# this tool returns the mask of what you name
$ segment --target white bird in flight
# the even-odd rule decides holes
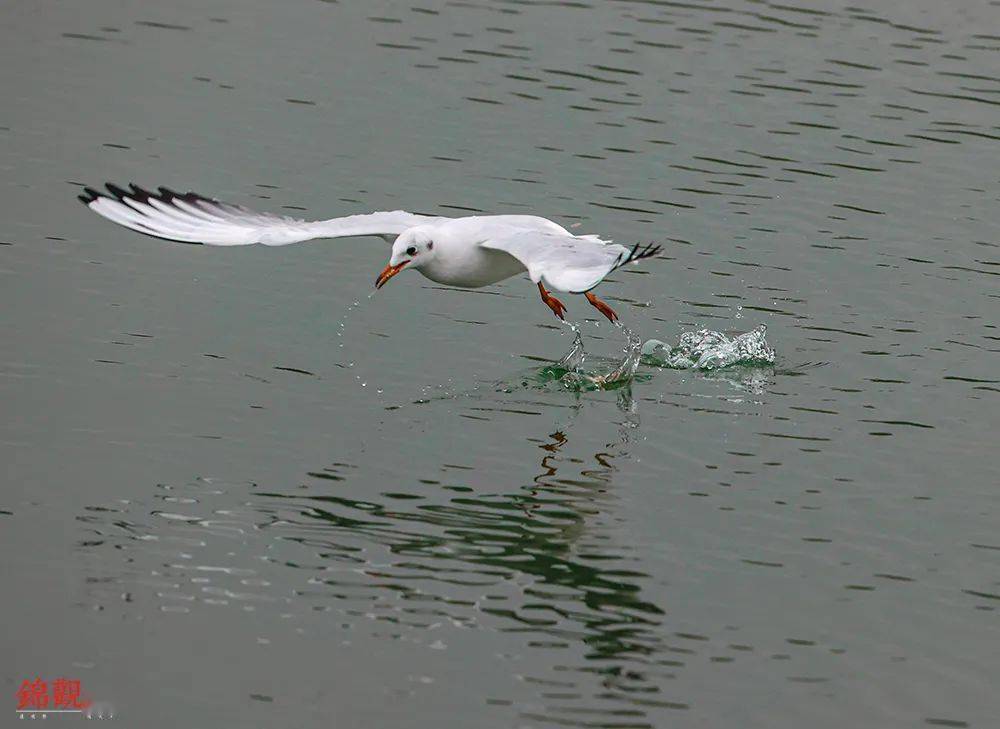
[[[629,248],[589,235],[575,235],[548,219],[526,215],[488,215],[453,218],[414,214],[402,211],[378,212],[314,221],[262,213],[192,193],[179,194],[161,186],[157,195],[132,184],[128,191],[108,182],[106,194],[87,187],[79,199],[94,212],[129,229],[158,238],[187,243],[226,246],[258,244],[278,246],[315,239],[376,235],[393,244],[389,261],[374,282],[377,289],[406,268],[414,269],[436,283],[463,288],[487,286],[526,271],[546,304],[561,320],[567,308],[547,289],[583,295],[613,323],[618,317],[614,310],[591,292],[610,272],[628,263],[655,256],[662,247],[651,244]]]

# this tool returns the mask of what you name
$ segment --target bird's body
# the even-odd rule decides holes
[[[427,264],[416,269],[427,278],[436,283],[461,288],[478,288],[496,283],[526,271],[525,265],[509,254],[503,252],[465,244],[468,239],[457,238],[452,245],[452,255],[440,256]],[[444,244],[440,244],[442,252],[448,251]]]
[[[413,268],[435,283],[462,288],[479,288],[525,272],[538,287],[543,301],[562,319],[565,307],[546,290],[546,286],[561,291],[586,294],[588,301],[614,322],[618,315],[590,292],[607,274],[626,263],[653,256],[659,251],[659,246],[625,248],[594,236],[576,236],[549,219],[527,215],[489,215],[449,218],[394,211],[349,216],[313,222],[261,213],[190,193],[179,194],[160,187],[158,195],[133,185],[129,191],[108,183],[108,195],[88,188],[80,200],[103,217],[140,233],[181,242],[223,246],[258,244],[277,246],[313,239],[373,235],[393,242],[389,263],[375,282],[378,288],[406,267]]]
[[[526,271],[526,266],[508,252],[484,247],[478,244],[501,230],[552,232],[569,235],[562,227],[547,219],[537,216],[515,215],[492,215],[488,216],[472,216],[438,221],[421,225],[419,229],[435,242],[437,254],[432,260],[416,269],[426,277],[436,283],[463,288],[477,288],[496,283]]]

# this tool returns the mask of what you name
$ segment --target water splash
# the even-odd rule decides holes
[[[729,336],[723,333],[705,329],[682,333],[676,346],[671,347],[658,339],[651,339],[643,344],[641,361],[644,365],[670,369],[694,370],[698,372],[701,379],[720,381],[743,393],[760,394],[764,393],[776,374],[775,366],[776,352],[766,340],[766,326],[762,324],[743,334]]]
[[[641,338],[631,330],[617,321],[615,325],[625,334],[626,342],[622,350],[624,357],[608,372],[601,374],[575,371],[569,374],[584,378],[584,382],[600,387],[629,382],[633,379],[641,360],[642,344]]]
[[[772,365],[776,358],[775,351],[766,340],[766,325],[762,324],[747,332],[731,337],[723,333],[706,329],[683,333],[673,348],[660,340],[650,339],[641,346],[641,357],[644,364],[677,369],[693,369],[709,371],[737,365]]]
[[[643,343],[641,338],[626,326],[616,323],[625,338],[620,359],[588,354],[578,324],[567,323],[573,334],[573,341],[568,351],[556,362],[524,372],[515,380],[494,383],[499,391],[512,392],[520,388],[545,389],[555,388],[577,392],[626,388],[632,381],[649,379],[652,375],[638,371],[640,365],[663,368],[698,370],[703,378],[725,380],[741,391],[759,393],[764,391],[774,375],[775,352],[766,339],[766,326],[762,324],[744,334],[730,335],[705,329],[683,333],[674,347],[658,339],[651,339]]]
[[[575,371],[583,366],[586,356],[586,352],[578,324],[573,323],[568,324],[574,335],[574,340],[568,352],[556,362],[556,367],[569,371]]]
[[[587,353],[578,325],[572,323],[568,324],[573,333],[574,338],[569,351],[553,364],[545,366],[536,372],[532,378],[535,386],[546,387],[554,383],[565,389],[576,392],[604,389],[615,389],[626,385],[633,380],[641,359],[642,339],[626,326],[615,323],[625,338],[621,359],[596,356]],[[521,385],[530,385],[527,380]]]

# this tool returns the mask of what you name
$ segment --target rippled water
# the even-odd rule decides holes
[[[130,726],[545,727],[994,727],[996,720],[998,569],[998,250],[996,145],[1000,134],[1000,7],[994,2],[513,2],[183,1],[159,4],[14,2],[0,27],[0,277],[0,459],[4,465],[0,542],[5,554],[3,677],[11,698],[25,678],[79,678],[86,692]],[[564,297],[575,328],[559,324],[524,279],[470,293],[440,288],[410,273],[367,298],[388,251],[379,240],[328,241],[279,249],[224,250],[170,245],[114,228],[75,202],[80,188],[107,179],[188,189],[275,212],[313,218],[398,207],[453,216],[475,211],[546,214],[576,232],[665,245],[660,258],[618,272],[598,290],[622,316],[623,329],[609,325],[580,297]]]

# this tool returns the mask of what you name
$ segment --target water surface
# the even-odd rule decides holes
[[[157,4],[14,2],[0,31],[0,305],[0,460],[4,465],[0,537],[5,556],[3,678],[11,696],[25,678],[71,676],[134,726],[543,727],[987,727],[995,725],[1000,543],[997,526],[1000,267],[997,203],[1000,7],[990,2],[512,2],[183,1]],[[282,214],[322,217],[395,207],[454,216],[475,211],[544,214],[578,231],[665,245],[661,258],[617,273],[599,289],[641,339],[676,343],[683,332],[711,329],[732,336],[765,324],[776,363],[695,371],[646,360],[623,387],[569,389],[545,372],[573,341],[523,279],[471,293],[442,289],[410,274],[366,298],[388,249],[375,238],[237,251],[165,244],[113,227],[75,202],[80,188],[107,180],[184,188]],[[594,363],[619,359],[623,338],[578,296],[565,299]]]

